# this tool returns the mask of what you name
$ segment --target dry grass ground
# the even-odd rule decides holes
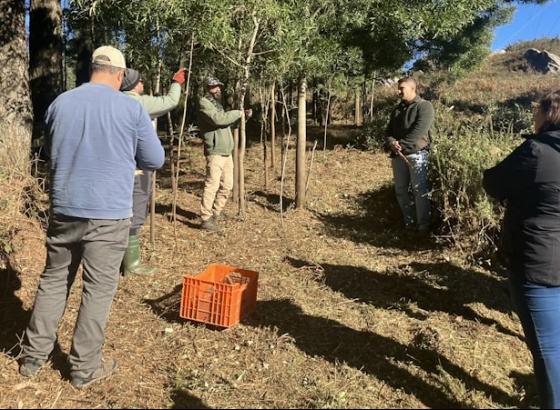
[[[224,233],[208,233],[199,229],[198,212],[205,165],[198,139],[189,140],[179,180],[175,222],[172,217],[174,198],[166,171],[158,172],[153,240],[151,244],[149,222],[142,231],[144,258],[160,269],[153,277],[122,277],[107,326],[104,354],[117,360],[119,367],[113,375],[83,391],[74,389],[68,381],[67,355],[80,296],[80,287],[75,285],[59,328],[59,339],[51,362],[33,379],[22,378],[17,371],[19,344],[30,313],[39,276],[44,262],[44,233],[39,223],[23,218],[12,232],[14,245],[10,260],[0,271],[2,314],[0,318],[0,408],[525,408],[536,405],[531,362],[518,321],[511,311],[504,277],[465,263],[466,258],[436,237],[425,243],[404,234],[391,183],[390,163],[385,154],[357,151],[346,147],[347,127],[333,127],[329,134],[329,149],[315,151],[308,189],[306,210],[292,209],[294,152],[290,149],[282,212],[279,206],[279,164],[265,190],[261,146],[249,145],[245,159],[247,200],[245,218],[239,219],[235,202],[228,202]],[[200,273],[212,262],[259,271],[257,309],[235,326],[223,331],[179,318],[182,276]]]

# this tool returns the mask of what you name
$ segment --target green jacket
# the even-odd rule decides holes
[[[393,141],[397,140],[401,144],[403,155],[409,155],[421,150],[429,150],[431,139],[431,130],[435,117],[435,112],[432,103],[417,96],[409,103],[401,102],[392,112],[385,134],[386,142],[386,149],[390,151],[390,146]],[[396,155],[391,152],[392,156]]]
[[[199,100],[198,121],[198,126],[204,141],[204,153],[206,156],[211,155],[231,155],[234,147],[233,137],[230,126],[234,125],[241,117],[243,113],[239,110],[231,110],[226,112],[221,103],[217,100],[209,92]]]
[[[131,91],[124,91],[125,94],[139,101],[144,108],[148,113],[152,119],[154,119],[169,112],[177,106],[180,100],[181,94],[181,88],[180,84],[173,81],[169,88],[167,95],[163,96],[140,95]]]

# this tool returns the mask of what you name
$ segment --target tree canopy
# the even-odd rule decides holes
[[[174,70],[193,37],[196,45],[195,73],[200,77],[211,71],[232,79],[240,79],[247,60],[247,46],[255,33],[252,63],[259,75],[272,79],[290,77],[295,78],[303,71],[321,77],[328,77],[334,72],[345,72],[350,76],[397,72],[409,61],[424,61],[438,69],[467,70],[475,68],[476,62],[489,53],[494,29],[510,20],[514,9],[513,1],[499,0],[362,0],[279,0],[249,0],[242,3],[229,0],[211,0],[203,2],[188,0],[70,0],[68,9],[69,38],[84,32],[85,24],[92,36],[92,47],[107,41],[123,47],[129,61],[141,70],[155,70],[157,58],[162,60],[164,69]],[[521,3],[545,4],[548,0],[525,0]],[[259,29],[253,33],[256,23]]]

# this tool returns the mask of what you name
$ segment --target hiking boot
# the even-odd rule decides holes
[[[93,371],[90,375],[84,377],[80,376],[71,376],[71,382],[72,386],[79,389],[84,388],[95,382],[103,379],[110,375],[117,368],[117,364],[114,359],[110,359],[106,361],[102,361],[101,366],[97,370]]]
[[[214,217],[202,222],[201,229],[209,231],[216,232],[224,230],[223,226],[222,226],[215,221]]]
[[[36,375],[40,369],[44,366],[46,362],[42,360],[30,357],[22,358],[19,368],[19,372],[22,376],[27,377],[32,377]]]
[[[426,228],[420,228],[417,233],[417,237],[420,239],[430,239],[430,230]]]

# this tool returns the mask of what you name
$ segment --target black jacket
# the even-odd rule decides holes
[[[560,286],[560,131],[551,131],[525,137],[525,141],[500,163],[483,172],[483,187],[490,196],[500,201],[506,201],[506,212],[504,218],[502,235],[500,243],[500,252],[508,269],[513,273],[524,276],[528,281],[543,285]]]

